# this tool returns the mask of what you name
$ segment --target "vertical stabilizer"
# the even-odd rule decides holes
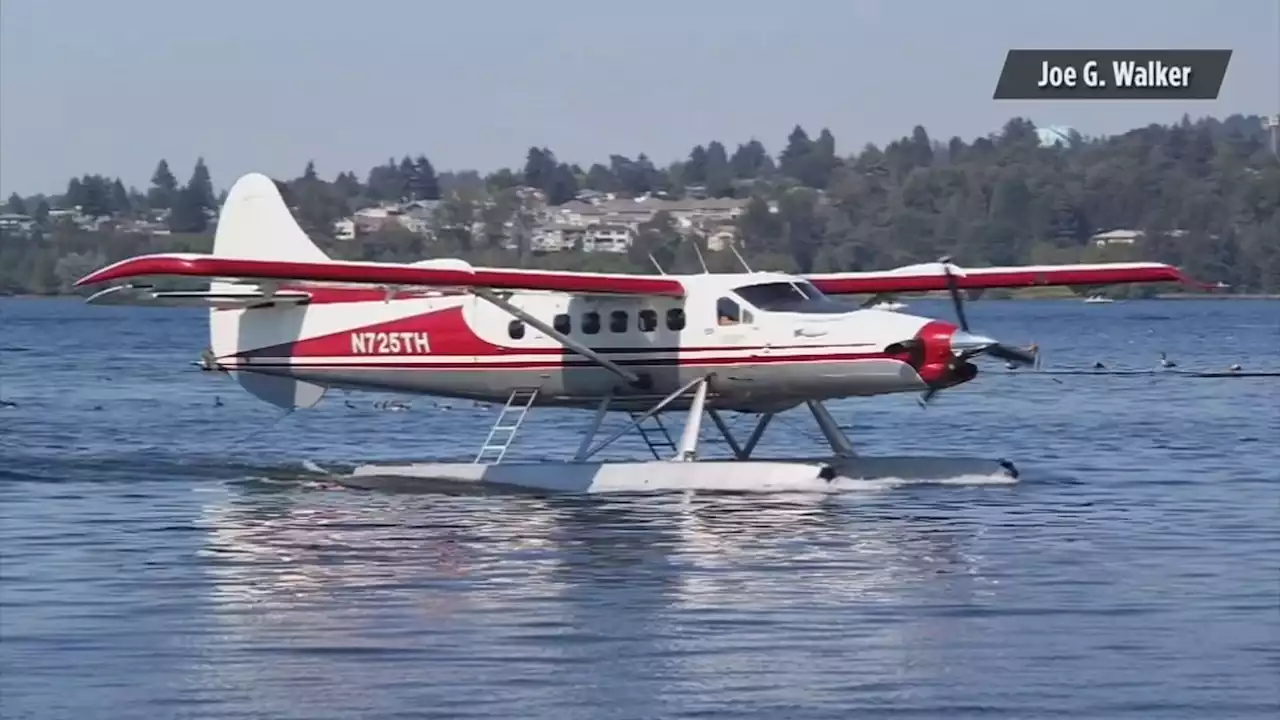
[[[241,177],[231,188],[220,214],[212,254],[219,257],[300,262],[324,262],[330,259],[306,234],[297,223],[272,179],[260,173],[251,173]]]
[[[331,259],[309,238],[293,217],[274,180],[260,173],[250,173],[239,178],[231,188],[219,216],[212,254],[219,257],[296,262],[327,262]],[[210,344],[215,357],[222,358],[270,344],[287,343],[298,339],[307,310],[305,306],[266,306],[247,309],[214,309],[210,311]],[[235,379],[251,394],[280,408],[310,407],[319,402],[326,388],[284,376],[234,372]],[[234,284],[214,280],[211,284],[212,291],[233,291]]]

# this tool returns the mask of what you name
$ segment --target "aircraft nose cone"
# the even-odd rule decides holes
[[[961,352],[980,349],[996,345],[997,341],[988,337],[971,333],[957,328],[950,338],[950,345],[953,352]]]

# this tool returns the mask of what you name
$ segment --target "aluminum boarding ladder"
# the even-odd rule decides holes
[[[641,422],[635,422],[643,413],[633,411],[629,413],[635,423],[638,430],[655,459],[664,459],[661,450],[670,450],[665,457],[671,457],[676,451],[676,445],[658,414],[653,415]],[[647,428],[645,422],[651,423]]]
[[[500,463],[514,440],[517,432],[539,393],[539,388],[514,388],[494,424],[482,447],[472,463],[477,464],[488,462],[495,464]]]

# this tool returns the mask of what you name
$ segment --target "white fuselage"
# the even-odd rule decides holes
[[[644,400],[668,394],[693,379],[713,373],[711,406],[741,409],[784,407],[806,400],[922,390],[926,385],[918,362],[886,352],[886,346],[926,335],[941,344],[955,327],[931,319],[894,312],[837,307],[827,298],[788,304],[792,275],[756,274],[684,276],[686,295],[681,298],[581,295],[541,292],[516,292],[503,296],[508,303],[647,381],[640,387],[628,386],[619,375],[486,300],[471,294],[430,293],[387,300],[372,292],[335,290],[318,293],[311,304],[297,307],[211,311],[213,351],[224,368],[287,376],[329,386],[379,389],[503,401],[515,387],[539,387],[543,404],[591,405],[607,394]]]

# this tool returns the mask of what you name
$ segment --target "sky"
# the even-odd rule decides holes
[[[219,188],[251,170],[291,179],[312,159],[324,178],[352,169],[360,176],[389,157],[425,153],[439,170],[520,168],[530,145],[550,148],[560,160],[582,164],[643,152],[660,165],[685,157],[694,145],[719,139],[730,149],[754,137],[776,154],[796,123],[811,133],[830,127],[842,155],[907,135],[919,123],[936,139],[985,136],[1016,115],[1096,136],[1190,116],[1280,113],[1280,0],[986,0],[969,4],[940,0],[647,0],[640,2],[589,0],[427,2],[423,0],[231,0],[197,4],[170,0],[0,0],[0,195],[62,192],[69,177],[100,172],[144,189],[160,157],[184,183],[197,157],[204,157]],[[1007,51],[1012,48],[1228,48],[1234,51],[1218,101],[994,101],[993,92]]]

